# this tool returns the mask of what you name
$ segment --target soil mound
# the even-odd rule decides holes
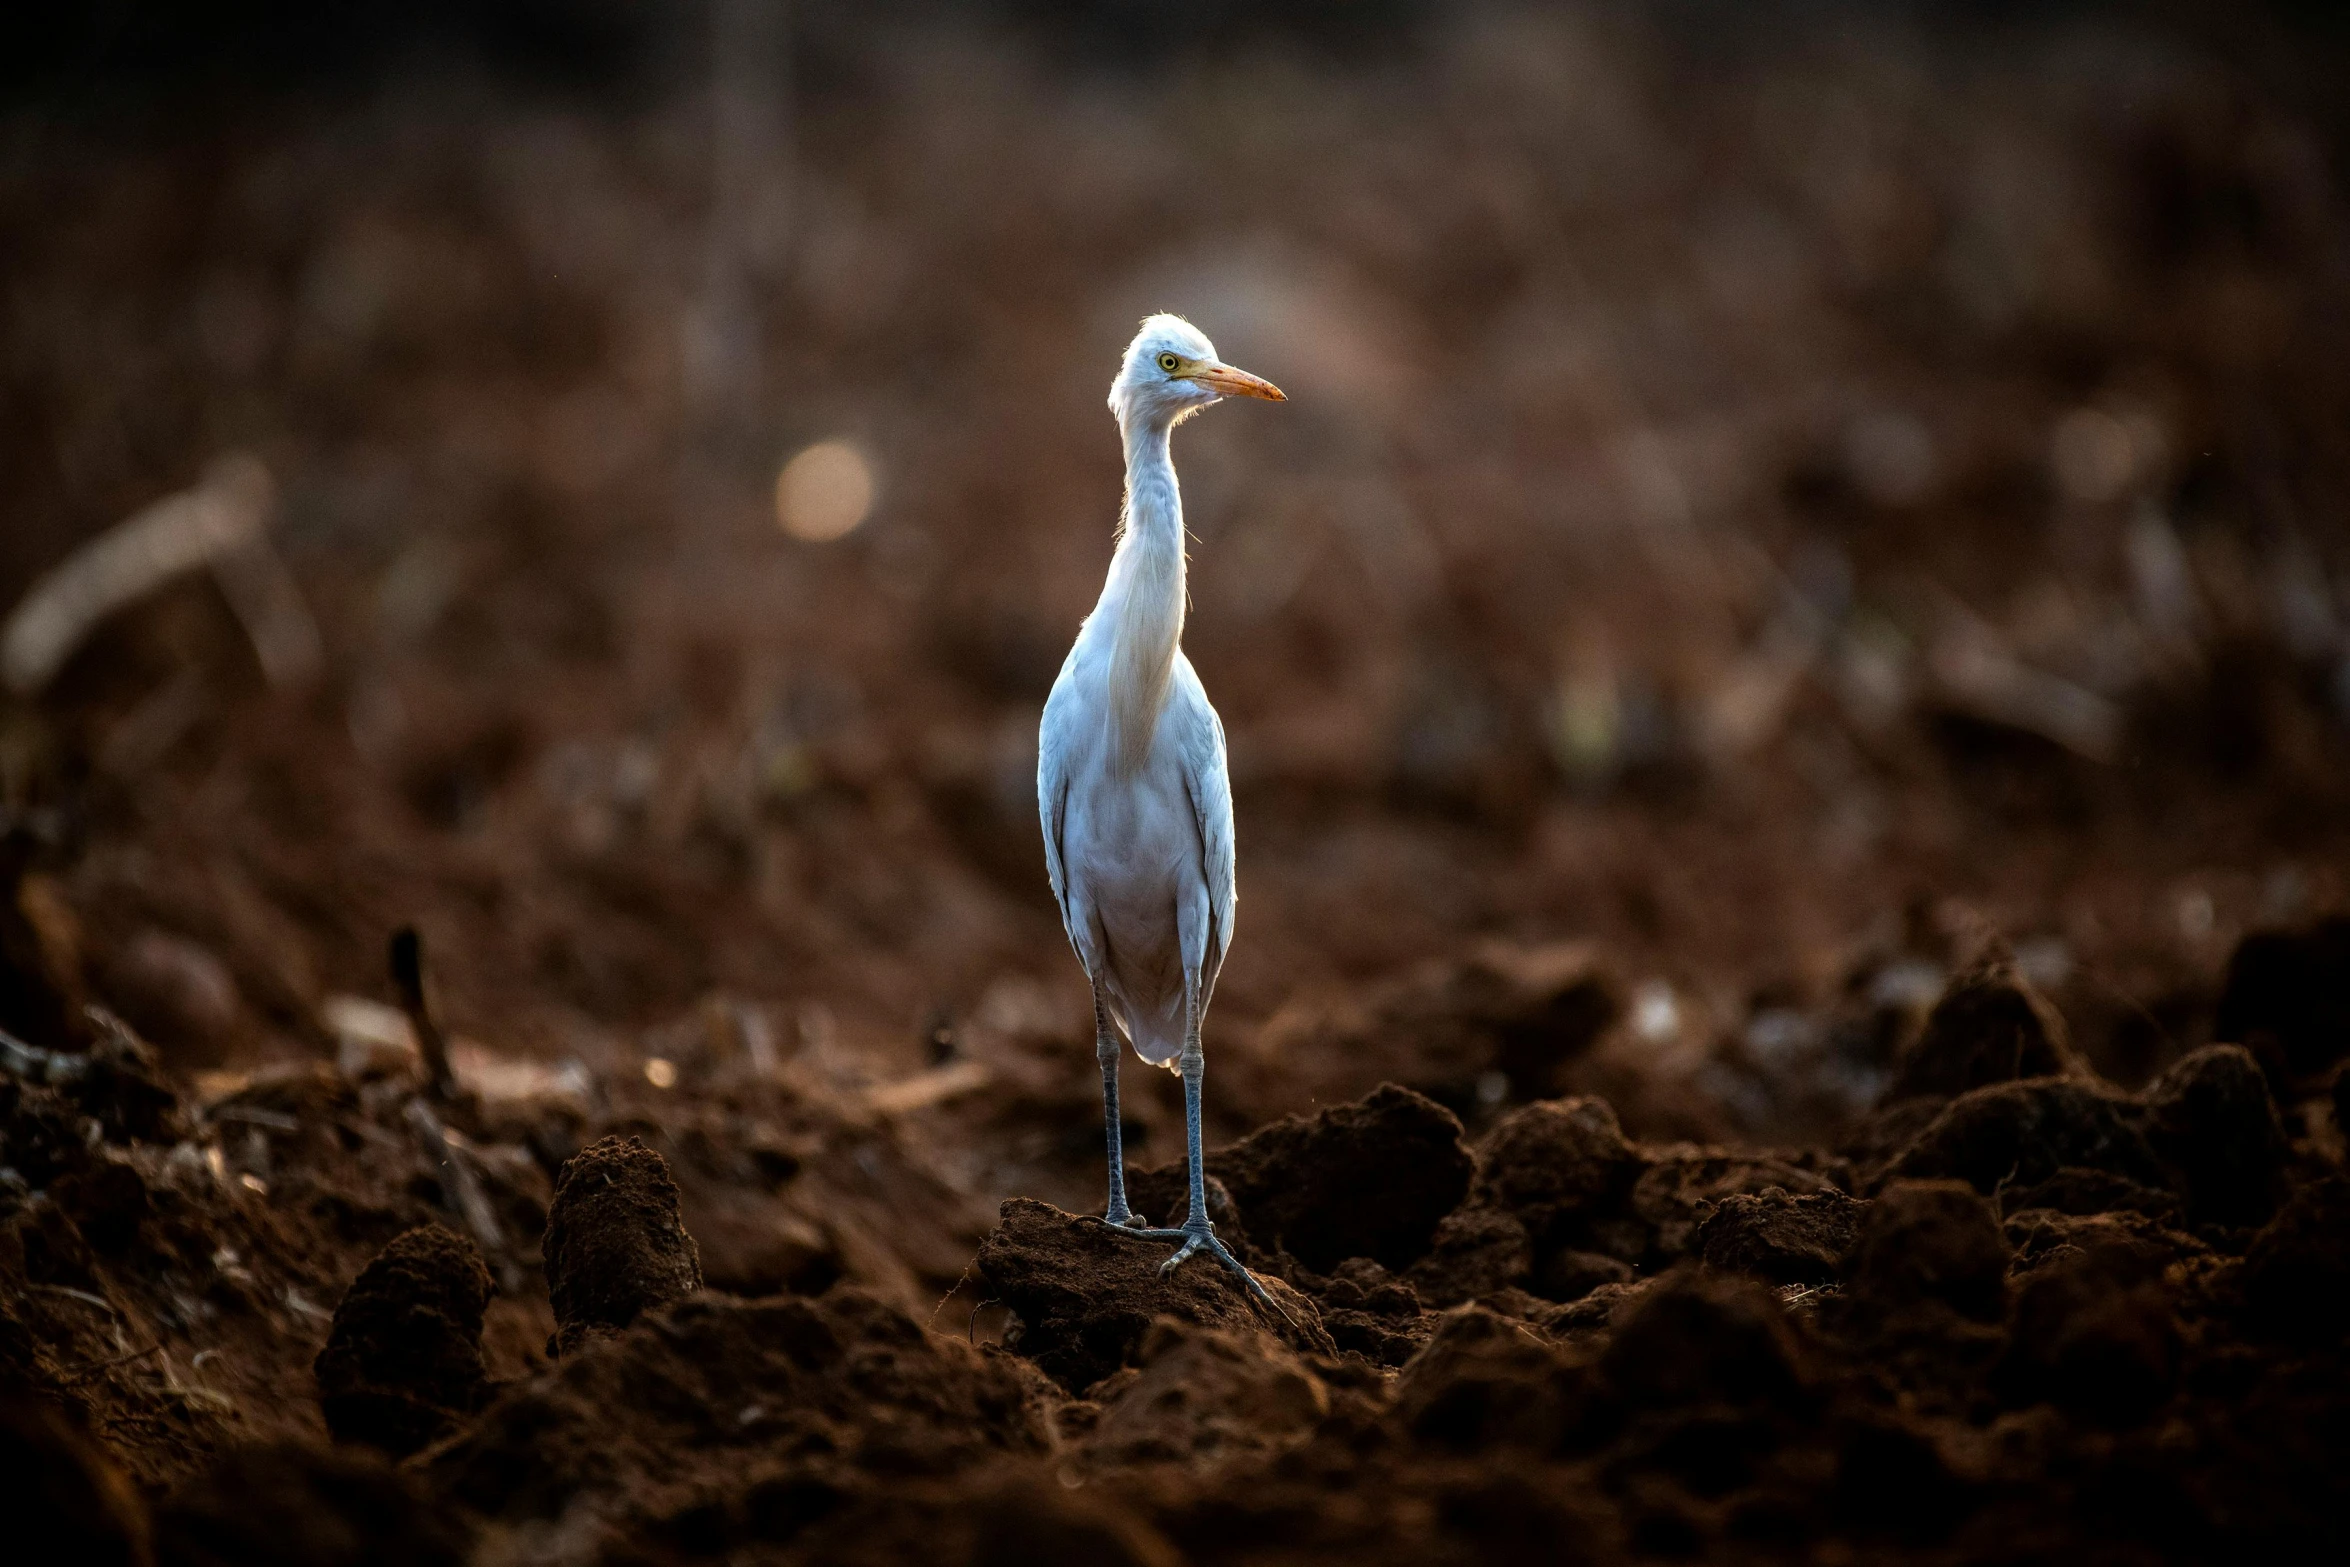
[[[1042,1454],[1050,1443],[1037,1398],[1041,1383],[1013,1360],[928,1331],[867,1292],[841,1288],[816,1301],[786,1297],[752,1302],[700,1294],[648,1313],[629,1331],[590,1342],[545,1375],[507,1391],[465,1433],[424,1458],[424,1474],[442,1496],[510,1525],[558,1518],[699,1553],[780,1541],[875,1486],[956,1473],[993,1458]]]
[[[988,1296],[1003,1303],[1015,1318],[1004,1342],[1069,1391],[1076,1394],[1130,1363],[1152,1322],[1160,1317],[1246,1336],[1286,1337],[1300,1347],[1328,1353],[1334,1349],[1311,1302],[1277,1277],[1260,1276],[1266,1288],[1296,1320],[1296,1329],[1266,1318],[1231,1276],[1211,1259],[1195,1258],[1171,1276],[1158,1272],[1174,1246],[1121,1236],[1097,1219],[1079,1218],[1033,1200],[1015,1199],[1003,1205],[1001,1222],[982,1244],[974,1266]]]
[[[1601,1217],[1615,1212],[1639,1172],[1639,1159],[1623,1134],[1611,1105],[1597,1098],[1570,1098],[1533,1103],[1503,1116],[1482,1141],[1475,1194],[1480,1204],[1508,1212],[1525,1227],[1530,1243],[1545,1251],[1594,1234]]]
[[[279,1443],[235,1448],[179,1487],[157,1507],[155,1522],[157,1567],[308,1567],[331,1562],[343,1567],[458,1567],[467,1560],[474,1533],[464,1519],[437,1505],[413,1476],[359,1449]]]

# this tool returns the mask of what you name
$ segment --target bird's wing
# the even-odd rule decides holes
[[[1077,705],[1066,665],[1046,704],[1040,725],[1038,760],[1038,804],[1049,881],[1062,917],[1065,932],[1083,962],[1088,955],[1071,918],[1066,868],[1062,848],[1069,789],[1069,766],[1074,737],[1071,731]]]
[[[1183,720],[1180,731],[1183,774],[1198,828],[1211,922],[1202,976],[1202,1007],[1208,1001],[1232,935],[1236,906],[1236,848],[1233,806],[1224,729],[1187,659],[1177,655],[1177,688]]]

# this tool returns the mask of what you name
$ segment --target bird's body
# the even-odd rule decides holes
[[[1211,1250],[1263,1294],[1215,1238],[1204,1214],[1199,1133],[1200,1025],[1231,938],[1236,904],[1233,812],[1222,727],[1180,644],[1186,609],[1184,527],[1169,439],[1175,423],[1229,393],[1282,400],[1271,385],[1220,363],[1204,336],[1174,317],[1148,319],[1128,351],[1110,397],[1125,440],[1128,483],[1121,531],[1100,600],[1082,627],[1047,702],[1039,735],[1039,803],[1048,870],[1069,938],[1093,985],[1110,1157],[1109,1221],[1149,1237],[1184,1240],[1171,1265],[1198,1250]],[[1193,1201],[1183,1230],[1140,1230],[1125,1200],[1117,1086],[1118,1034],[1122,1032],[1145,1061],[1179,1070],[1185,1079]]]
[[[1057,847],[1066,864],[1064,901],[1069,935],[1089,973],[1099,977],[1109,1011],[1142,1061],[1174,1067],[1183,1043],[1187,975],[1196,975],[1203,1014],[1230,937],[1235,900],[1232,814],[1221,727],[1189,662],[1178,653],[1174,675],[1138,765],[1126,770],[1108,731],[1068,721],[1064,801]],[[1081,642],[1046,714],[1047,729],[1095,707],[1094,692],[1107,690],[1107,670],[1087,658]]]

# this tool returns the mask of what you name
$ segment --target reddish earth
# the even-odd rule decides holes
[[[275,476],[274,550],[319,636],[298,670],[229,571],[177,574],[89,631],[55,676],[0,699],[0,1472],[12,1529],[84,1563],[1995,1561],[2335,1559],[2350,1438],[2350,545],[2350,224],[2337,133],[2260,51],[2088,22],[1781,41],[1471,6],[1395,46],[1327,51],[1312,33],[1136,63],[934,18],[875,31],[797,6],[790,135],[712,147],[699,83],[569,93],[418,67],[359,93],[8,114],[1,144],[0,600],[235,449]],[[1232,732],[1244,887],[1238,938],[1209,1022],[1210,1214],[1290,1318],[1099,1224],[1101,1128],[1085,997],[1044,887],[1031,795],[1036,710],[1105,561],[1118,469],[1099,392],[1134,318],[1177,307],[1294,401],[1208,414],[1178,444],[1197,544],[1188,645]],[[831,544],[785,538],[770,496],[780,459],[838,436],[879,474],[872,518]],[[1155,1223],[1183,1216],[1175,1084],[1129,1067],[1131,1192]]]

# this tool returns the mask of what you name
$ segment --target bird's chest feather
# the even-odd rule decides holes
[[[1066,850],[1099,895],[1125,889],[1142,894],[1169,887],[1198,861],[1199,841],[1188,793],[1170,767],[1148,766],[1126,775],[1106,766],[1089,768],[1072,782]]]

